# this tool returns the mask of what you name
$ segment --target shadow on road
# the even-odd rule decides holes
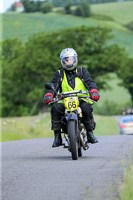
[[[53,161],[61,160],[64,161],[62,160],[67,161],[72,161],[71,155],[69,156],[39,156],[32,155],[28,156],[14,157],[11,157],[13,158],[7,157],[4,158],[1,160],[5,161],[3,160],[9,161],[14,160],[23,161],[27,161],[25,162],[30,161],[43,161],[45,162],[46,160]],[[82,160],[82,161],[90,159],[89,160],[107,159],[105,157],[93,156],[82,156],[84,157],[79,157],[78,160]]]

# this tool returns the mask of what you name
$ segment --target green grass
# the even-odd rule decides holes
[[[2,125],[2,132],[1,141],[7,141],[24,139],[41,138],[45,137],[43,138],[52,137],[53,135],[51,130],[50,119],[50,115],[48,115],[43,118],[43,120],[40,116],[26,117],[9,118],[5,118],[1,119]]]
[[[111,89],[105,90],[101,90],[98,87],[100,95],[100,100],[94,105],[95,111],[95,113],[103,114],[108,113],[108,115],[113,115],[117,114],[120,115],[122,107],[128,108],[127,107],[132,105],[131,98],[131,96],[128,91],[125,87],[118,85],[122,82],[121,81],[114,73],[111,73],[110,75],[112,79],[108,79],[108,84],[110,88]]]
[[[101,90],[100,93],[100,99],[97,104],[100,105],[98,106],[104,105],[104,104],[106,100],[111,101],[118,104],[126,104],[126,103],[131,101],[131,97],[127,89],[121,86],[118,85],[122,82],[121,81],[115,74],[111,73],[110,76],[111,76],[111,80],[108,80],[108,83],[110,87],[110,89],[106,90]]]
[[[88,20],[98,25],[98,26],[107,27],[121,31],[126,33],[130,33],[130,31],[124,26],[114,21],[110,20],[105,20],[101,19],[101,20],[95,18],[95,15],[90,18],[88,18]]]
[[[26,42],[30,36],[31,36],[35,33],[44,32],[48,32],[57,31],[55,30],[70,28],[75,27],[83,25],[88,26],[99,26],[108,27],[112,28],[114,36],[114,38],[109,42],[113,44],[115,43],[123,47],[125,47],[130,56],[133,56],[133,33],[123,26],[124,22],[125,19],[126,23],[132,21],[133,16],[132,11],[133,6],[133,2],[122,2],[120,3],[111,3],[91,5],[93,13],[108,16],[114,19],[114,21],[106,20],[100,20],[92,18],[83,18],[70,15],[67,15],[55,13],[41,14],[43,13],[34,13],[26,14],[28,13],[15,14],[7,13],[3,15],[3,39],[12,38],[17,38],[24,42]],[[117,8],[117,13],[116,11]],[[119,17],[117,16],[120,15]]]
[[[133,2],[129,1],[125,2],[118,2],[112,3],[96,4],[91,6],[92,10],[92,13],[97,14],[106,15],[112,18],[117,22],[121,24],[124,24],[125,25],[132,21],[133,21]]]
[[[113,33],[115,36],[109,43],[112,44],[118,44],[120,46],[125,48],[127,53],[128,53],[130,57],[133,57],[133,42],[132,44],[133,40],[133,33],[131,33],[131,32],[127,34],[126,32],[123,32],[119,30],[115,30],[114,28]]]
[[[119,200],[132,200],[133,198],[133,155],[132,157],[133,153],[133,149],[132,148],[131,157],[131,165],[127,167],[127,168],[124,175],[124,180],[120,188],[119,193]]]
[[[34,13],[28,14],[24,13],[22,14],[4,14],[3,17],[3,28],[4,30],[3,39],[10,38],[18,38],[23,41],[25,42],[32,34],[42,32],[50,32],[55,31],[59,29],[61,29],[80,26],[83,25],[89,26],[94,25],[96,25],[92,22],[90,22],[86,19],[80,18],[74,16],[68,15],[64,15],[53,13],[46,14],[38,13]]]
[[[23,139],[42,138],[48,138],[53,137],[53,131],[51,131],[51,125],[50,114],[46,114],[43,118],[40,116],[27,117],[9,118],[3,118],[1,119],[2,129],[1,141],[3,142],[6,141],[19,140]],[[97,126],[95,130],[95,135],[112,135],[119,134],[117,123],[114,118],[96,115],[95,118],[95,120],[97,124]]]
[[[125,181],[121,188],[120,196],[120,200],[126,200],[124,199],[131,200],[133,199],[133,165],[131,165],[127,172],[125,174]]]
[[[94,133],[97,136],[114,135],[118,135],[119,133],[119,129],[118,125],[116,121],[113,117],[107,116],[95,115],[94,118],[96,122],[96,130],[95,128]]]

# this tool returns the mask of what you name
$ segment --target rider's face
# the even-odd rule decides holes
[[[74,63],[74,61],[73,57],[66,57],[65,59],[65,63],[66,65],[70,65]]]

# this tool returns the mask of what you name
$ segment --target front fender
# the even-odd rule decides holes
[[[73,113],[72,114],[68,114],[67,117],[67,122],[69,120],[73,120],[77,121],[78,119],[77,114]]]

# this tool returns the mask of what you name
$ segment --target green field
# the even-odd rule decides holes
[[[133,6],[133,2],[125,2],[117,3],[119,2],[115,3],[111,3],[91,5],[92,13],[96,15],[98,15],[105,16],[105,20],[100,20],[92,16],[91,18],[83,18],[70,15],[59,14],[54,12],[49,14],[35,13],[28,14],[26,13],[18,14],[14,13],[7,13],[3,15],[3,39],[12,38],[17,38],[23,41],[24,42],[26,42],[31,35],[35,33],[44,32],[50,32],[55,31],[60,29],[64,29],[72,27],[75,27],[83,25],[88,26],[103,26],[107,27],[112,28],[114,36],[116,36],[109,42],[113,44],[115,43],[123,47],[125,47],[130,56],[133,56],[133,33],[127,29],[124,25],[132,21],[133,17],[133,12],[132,14]],[[107,16],[113,19],[113,20],[106,19],[106,16]]]
[[[97,103],[99,106],[104,105],[105,101],[108,99],[110,101],[120,104],[124,104],[131,100],[131,99],[130,95],[127,89],[121,86],[118,85],[121,83],[121,80],[119,79],[118,78],[115,74],[110,74],[110,75],[112,79],[107,81],[109,82],[108,83],[110,87],[111,88],[106,91],[107,90],[101,90],[100,93],[101,96],[99,102]]]
[[[83,18],[70,15],[59,14],[55,12],[47,14],[37,13],[30,13],[32,14],[24,13],[19,14],[13,13],[7,13],[3,15],[3,39],[12,38],[19,38],[22,42],[26,42],[30,36],[31,36],[35,33],[45,32],[47,33],[61,29],[66,29],[71,27],[75,27],[83,25],[88,26],[100,26],[112,28],[112,33],[114,34],[114,38],[109,41],[109,44],[117,44],[125,48],[127,52],[132,58],[133,54],[133,32],[129,31],[124,25],[132,21],[133,19],[133,2],[129,1],[127,2],[121,2],[111,3],[99,4],[91,5],[92,12],[93,14],[91,18]],[[120,81],[115,75],[112,80],[109,81],[109,84],[112,88],[112,90],[104,91],[100,91],[101,97],[98,103],[99,106],[104,104],[105,100],[112,101],[119,104],[124,104],[130,101],[130,96],[127,90],[123,87],[117,86]],[[102,18],[98,19],[99,16],[102,16]],[[110,17],[111,19],[106,18],[106,16]]]
[[[51,124],[50,115],[49,113],[44,116],[41,115],[29,117],[25,117],[7,118],[3,118],[0,120],[2,127],[2,133],[1,140],[2,142],[6,141],[17,140],[25,139],[42,138],[48,138],[53,137],[53,131],[51,131]],[[115,119],[111,117],[105,116],[107,117],[103,116],[95,115],[95,120],[97,124],[97,126],[95,130],[95,135],[114,135],[119,134],[119,131],[117,123]]]
[[[127,24],[132,21],[133,21],[133,2],[129,1],[125,2],[108,3],[102,4],[98,4],[92,5],[92,12],[95,14],[99,14],[103,15],[103,14],[108,16],[112,18],[115,21],[120,24],[126,25]]]
[[[84,25],[89,26],[96,25],[92,22],[88,21],[88,19],[79,18],[74,16],[68,15],[63,15],[54,13],[44,14],[38,13],[34,13],[28,14],[25,13],[21,14],[4,14],[3,19],[3,25],[4,35],[3,39],[10,38],[14,38],[14,37],[18,38],[23,41],[25,41],[29,38],[28,37],[35,33],[44,32],[48,32],[55,31],[61,29],[67,28],[80,26]]]

